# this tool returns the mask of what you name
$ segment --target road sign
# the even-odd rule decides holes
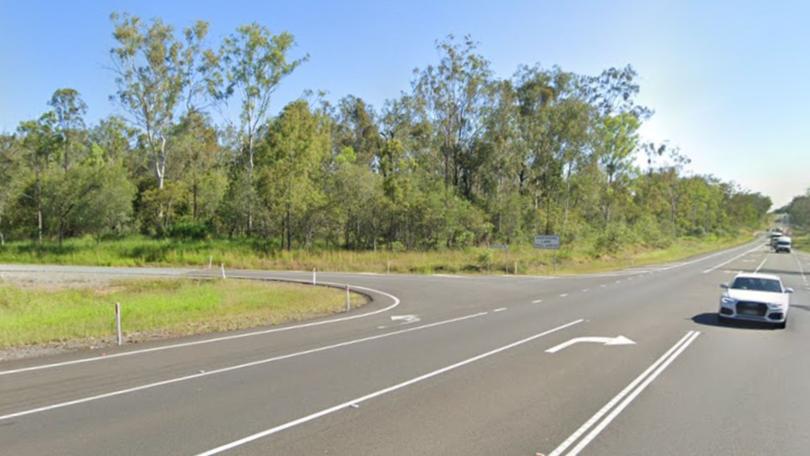
[[[534,239],[534,247],[540,249],[560,249],[560,235],[537,235]]]

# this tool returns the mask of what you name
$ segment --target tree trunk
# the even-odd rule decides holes
[[[37,216],[37,240],[38,244],[42,244],[43,232],[43,219],[41,199],[41,177],[40,173],[39,166],[37,166],[36,175],[36,184],[35,184]]]

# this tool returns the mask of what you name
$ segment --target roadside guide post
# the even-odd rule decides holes
[[[226,274],[225,272],[224,263],[221,263],[221,277],[222,279],[226,279]]]
[[[345,288],[346,292],[346,312],[349,312],[351,307],[350,287],[347,283]]]
[[[312,285],[317,285],[316,270],[316,268],[313,268],[312,273]]]
[[[534,238],[533,246],[538,249],[551,250],[555,250],[552,261],[553,263],[553,270],[556,271],[557,264],[557,252],[559,249],[561,244],[559,235],[536,235]]]
[[[117,345],[120,346],[123,344],[122,330],[121,325],[121,316],[120,303],[116,301],[115,306],[115,313],[116,335]]]

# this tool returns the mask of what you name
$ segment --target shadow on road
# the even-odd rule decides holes
[[[695,323],[702,325],[720,327],[725,327],[756,330],[770,330],[774,329],[773,325],[768,323],[752,322],[747,321],[731,320],[721,323],[719,322],[717,313],[713,312],[709,312],[697,314],[690,319]]]

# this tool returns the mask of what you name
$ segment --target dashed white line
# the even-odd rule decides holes
[[[508,350],[525,344],[545,336],[573,326],[585,320],[579,319],[551,329],[511,343],[439,369],[421,375],[388,387],[325,409],[297,419],[256,433],[198,454],[197,456],[209,456],[223,452],[272,435],[331,414],[346,408],[390,393],[409,386],[429,379]]]
[[[763,259],[762,262],[758,265],[754,272],[756,273],[760,271],[765,264],[768,258],[767,254]]]
[[[541,299],[535,299],[537,300],[533,300],[532,303],[535,304],[541,303],[544,301]]]
[[[500,307],[502,308],[497,308],[492,311],[494,312],[501,312],[507,310],[507,308],[505,307]]]
[[[352,345],[393,336],[419,330],[431,328],[487,315],[487,311],[478,313],[390,332],[342,342],[293,353],[273,357],[199,373],[165,380],[115,391],[31,409],[0,416],[0,421],[85,403],[145,390],[195,379],[261,365]]]
[[[586,288],[585,288],[581,290],[581,292],[586,293],[590,291],[590,289]]]
[[[709,268],[703,271],[703,274],[707,274],[736,260],[750,253],[762,248],[762,244],[758,244],[754,247],[744,252],[716,265]],[[723,253],[725,252],[720,252]]]
[[[568,293],[563,293],[559,295],[559,296],[563,298],[568,296]]]

